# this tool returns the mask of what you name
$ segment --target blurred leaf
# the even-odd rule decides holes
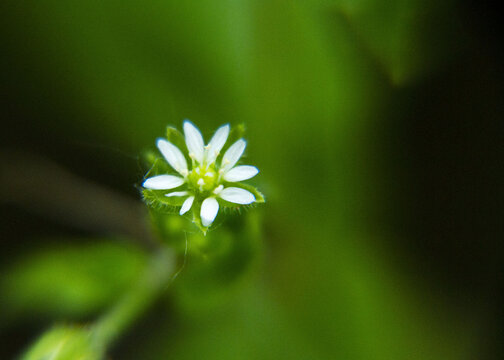
[[[433,22],[442,18],[446,24],[446,18],[450,16],[449,10],[451,1],[443,2],[416,0],[392,0],[388,1],[370,0],[335,0],[334,4],[338,9],[341,16],[337,20],[347,24],[354,33],[356,41],[361,41],[368,53],[362,54],[372,57],[384,70],[393,84],[398,85],[403,85],[425,74],[445,51],[442,47],[449,45],[446,41],[442,41],[442,35],[438,33],[435,42],[429,37]],[[441,18],[439,14],[445,14]]]
[[[210,360],[276,360],[281,359],[318,360],[337,359],[333,355],[322,352],[320,348],[310,345],[306,339],[306,330],[317,331],[315,326],[311,329],[300,329],[286,316],[281,306],[266,288],[253,281],[248,281],[241,286],[230,288],[220,300],[207,305],[206,309],[190,307],[187,311],[180,313],[175,323],[169,318],[162,318],[159,324],[159,331],[153,332],[146,342],[145,337],[132,346],[128,346],[127,353],[133,359],[152,360],[171,358],[182,360],[197,359],[203,357]],[[204,298],[198,301],[203,304]]]
[[[37,250],[27,254],[2,271],[0,278],[1,307],[0,311],[3,318],[26,318],[36,315],[46,315],[52,317],[82,317],[98,311],[114,301],[137,277],[142,268],[145,261],[145,254],[135,247],[102,239],[95,243],[89,244],[60,245],[41,250]]]
[[[222,304],[233,290],[250,271],[260,258],[260,252],[262,245],[259,214],[251,211],[245,214],[227,217],[220,226],[216,224],[205,236],[200,233],[187,234],[188,250],[184,271],[179,275],[180,279],[175,285],[174,294],[180,306],[190,312],[197,311],[206,311]]]
[[[242,41],[248,30],[239,17],[249,18],[246,4],[233,4],[229,2],[201,1],[197,4],[154,1],[144,7],[133,1],[75,1],[17,2],[12,8],[14,21],[6,23],[7,32],[12,33],[14,38],[35,39],[36,46],[29,46],[28,55],[18,60],[16,51],[9,51],[13,63],[22,59],[29,70],[17,72],[11,76],[12,81],[30,84],[34,94],[46,96],[46,106],[58,108],[63,115],[54,118],[54,128],[67,132],[72,136],[83,136],[91,134],[105,142],[136,149],[142,148],[152,142],[152,137],[168,124],[177,124],[184,118],[196,119],[216,124],[235,119],[242,90],[243,67],[248,59],[244,51],[249,45]],[[50,83],[52,91],[42,91]],[[232,13],[234,8],[240,13]]]
[[[73,326],[57,326],[43,334],[27,351],[21,358],[21,360],[77,360],[98,360],[103,358],[102,353],[93,345],[91,334],[86,328]]]

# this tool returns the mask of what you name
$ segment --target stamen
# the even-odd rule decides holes
[[[204,178],[200,178],[197,183],[198,186],[199,184],[199,189],[202,193],[203,191],[203,186],[205,185],[205,181],[202,179]]]
[[[224,189],[224,187],[222,184],[220,185],[213,190],[213,193],[217,195]]]
[[[218,173],[219,173],[218,180],[217,178],[217,183],[221,182],[221,179],[223,175],[225,172],[225,170],[224,169],[220,169]]]

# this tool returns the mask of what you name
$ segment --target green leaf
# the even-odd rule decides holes
[[[96,242],[69,246],[60,244],[28,254],[2,270],[0,277],[0,290],[2,301],[0,309],[0,318],[26,318],[37,315],[82,317],[94,313],[112,303],[130,284],[135,279],[142,268],[145,261],[145,255],[141,250],[133,246],[109,241],[105,239],[98,239]]]

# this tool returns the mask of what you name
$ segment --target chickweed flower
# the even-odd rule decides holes
[[[237,208],[259,202],[264,202],[264,196],[252,186],[240,183],[257,175],[259,171],[255,166],[245,165],[237,165],[245,150],[247,144],[244,139],[240,138],[226,148],[226,143],[230,135],[230,127],[227,123],[218,129],[206,146],[202,134],[194,124],[187,120],[183,122],[184,137],[180,142],[182,136],[175,128],[168,128],[167,134],[168,140],[160,137],[156,143],[157,147],[170,167],[164,172],[155,166],[153,170],[159,174],[148,178],[142,183],[144,199],[151,205],[167,205],[176,208],[181,216],[192,210],[193,221],[205,232],[213,223],[221,207]]]

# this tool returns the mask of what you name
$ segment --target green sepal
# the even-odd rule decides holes
[[[151,150],[143,151],[142,157],[146,165],[149,169],[145,177],[151,177],[156,175],[169,174],[178,175],[176,172],[168,163],[163,157],[158,150]],[[186,154],[188,152],[186,146],[185,141],[183,136],[176,128],[172,127],[167,127],[166,134],[166,139],[174,145],[179,148],[188,161]]]
[[[142,192],[144,202],[150,207],[157,210],[161,210],[168,213],[178,213],[178,208],[183,205],[184,200],[188,197],[182,196],[165,197],[166,191],[162,190],[143,189]]]
[[[243,205],[235,203],[229,202],[221,198],[219,198],[218,201],[220,206],[225,207],[223,208],[238,210],[242,207],[245,206],[249,206],[247,205]]]
[[[142,196],[145,203],[150,207],[154,209],[169,213],[177,213],[177,207],[179,207],[183,204],[184,197],[166,197],[167,190],[155,190],[142,188]],[[151,177],[159,175],[171,174],[176,175],[174,171],[163,158],[157,156],[152,152],[146,152],[144,155],[146,160],[149,164],[150,168],[145,176],[145,179]],[[170,192],[177,191],[175,190],[170,190]]]
[[[146,151],[142,154],[142,157],[148,170],[145,175],[145,179],[151,177],[158,175],[171,174],[178,175],[158,152],[150,150]]]
[[[173,127],[169,126],[168,126],[166,130],[166,139],[174,145],[179,148],[186,158],[186,160],[188,160],[186,154],[190,153],[189,152],[186,145],[184,136],[183,135],[180,131]]]
[[[200,215],[202,202],[195,199],[191,209],[193,217],[193,223],[202,231],[205,236],[209,228],[204,226],[203,225],[201,221],[201,217]]]
[[[250,204],[251,205],[259,203],[265,203],[265,198],[264,196],[258,189],[251,185],[242,183],[240,182],[226,182],[224,185],[225,188],[232,187],[236,187],[241,188],[250,192],[255,196],[256,200],[254,203]],[[230,207],[245,206],[243,205],[239,205],[225,201],[221,202],[226,206]],[[226,205],[231,203],[231,206]]]
[[[224,154],[231,145],[232,145],[238,140],[244,136],[245,132],[246,129],[244,124],[243,123],[232,127],[229,134],[226,142],[223,148],[221,149],[220,154],[221,154],[218,158],[219,160],[222,156],[222,154]]]

